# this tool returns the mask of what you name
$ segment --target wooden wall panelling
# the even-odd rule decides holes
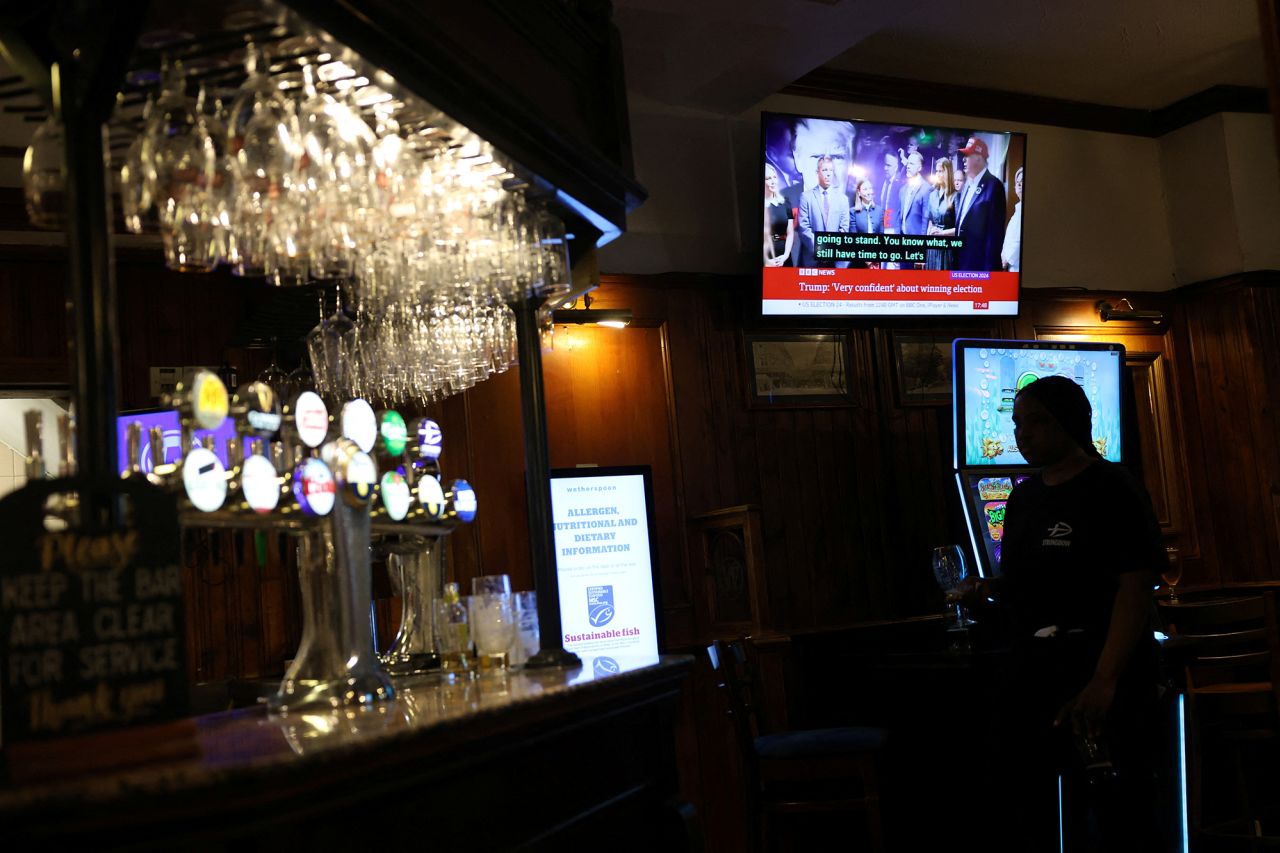
[[[292,538],[275,534],[266,534],[267,564],[258,570],[263,590],[264,652],[264,675],[283,675],[286,661],[294,657],[301,638],[301,602],[296,560],[296,545]]]
[[[465,546],[459,542],[453,566],[464,595],[470,593],[470,579],[474,574],[511,574],[513,589],[532,589],[524,477],[523,427],[520,408],[518,371],[513,368],[465,391],[466,416],[474,485],[481,505],[473,526],[477,546],[474,564],[467,565]]]
[[[880,533],[878,572],[866,581],[881,597],[864,618],[884,617],[889,614],[917,614],[941,609],[941,596],[929,567],[929,551],[936,545],[962,540],[960,506],[950,487],[950,406],[902,406],[899,394],[892,328],[876,329],[876,391],[881,403],[868,440],[880,446],[873,488],[859,497],[863,507],[879,507],[880,513],[869,513]],[[936,330],[942,339],[960,334],[980,338],[984,333]]]
[[[653,545],[658,565],[668,645],[683,646],[692,641],[694,632],[690,584],[684,558],[684,502],[677,489],[666,381],[664,334],[662,327],[636,324],[621,330],[584,326],[557,327],[555,351],[544,355],[549,440],[552,466],[559,469],[585,463],[606,466],[642,464],[651,465],[655,521]]]
[[[1275,424],[1270,415],[1271,395],[1266,384],[1272,378],[1264,372],[1273,356],[1260,349],[1261,342],[1274,340],[1275,313],[1259,314],[1272,310],[1269,297],[1252,294],[1246,280],[1228,280],[1188,290],[1183,296],[1182,320],[1185,324],[1188,357],[1181,376],[1196,405],[1191,419],[1199,426],[1200,441],[1194,445],[1191,470],[1195,495],[1202,499],[1213,538],[1213,555],[1221,586],[1275,582],[1277,575],[1273,492],[1277,474]]]
[[[1252,378],[1256,388],[1260,388],[1265,396],[1257,400],[1253,412],[1261,419],[1259,439],[1268,463],[1264,481],[1270,497],[1263,510],[1269,514],[1269,524],[1265,525],[1269,546],[1269,562],[1264,580],[1273,581],[1280,576],[1280,449],[1276,446],[1280,435],[1280,416],[1277,412],[1278,396],[1275,379],[1280,376],[1280,317],[1280,295],[1274,287],[1254,286],[1250,291],[1252,299],[1252,315],[1256,324],[1257,336],[1257,352],[1261,359],[1260,369],[1254,372]]]
[[[435,418],[442,431],[443,446],[440,462],[446,486],[457,478],[467,479],[477,491],[478,507],[476,518],[472,523],[456,529],[444,543],[446,559],[444,581],[457,581],[462,595],[471,594],[470,578],[484,573],[485,562],[481,542],[481,532],[493,521],[505,523],[501,518],[490,518],[502,503],[496,499],[491,501],[488,492],[494,485],[482,476],[478,481],[477,456],[488,454],[488,444],[478,446],[472,435],[469,422],[470,394],[470,390],[432,404],[423,415],[412,417],[406,414],[411,440],[416,442],[416,425],[420,416]]]
[[[64,250],[15,247],[1,247],[0,252],[0,316],[3,320],[4,335],[0,335],[0,383],[12,386],[55,386],[68,384],[71,380],[69,353],[66,341],[67,315],[65,306],[67,279]]]

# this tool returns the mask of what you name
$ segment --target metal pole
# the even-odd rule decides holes
[[[538,311],[546,298],[531,294],[511,305],[516,319],[524,442],[529,526],[530,558],[536,588],[540,641],[540,651],[526,662],[527,667],[581,666],[578,655],[563,649],[559,601],[558,579],[553,554],[553,533],[549,482],[550,476]]]
[[[116,288],[110,219],[110,202],[104,162],[103,115],[81,95],[85,88],[79,69],[55,66],[54,83],[56,108],[63,124],[66,149],[66,201],[70,281],[68,306],[75,381],[76,428],[75,441],[78,473],[92,480],[107,480],[120,476],[116,455],[116,427],[118,376],[117,353],[119,348],[116,315]]]

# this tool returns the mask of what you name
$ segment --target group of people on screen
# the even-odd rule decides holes
[[[765,267],[851,266],[856,263],[818,259],[815,250],[815,233],[896,234],[959,238],[958,248],[928,247],[925,263],[901,265],[936,270],[1019,271],[1021,266],[1021,228],[1024,170],[1020,165],[1011,176],[1016,202],[1010,214],[1005,180],[993,173],[989,142],[976,133],[950,153],[930,153],[927,160],[915,134],[899,147],[883,144],[882,170],[877,179],[853,158],[853,122],[796,118],[787,123],[790,144],[767,146],[764,173],[764,227],[763,258]],[[791,169],[781,169],[769,160],[779,151]],[[999,158],[1000,172],[1007,168],[1008,157]]]

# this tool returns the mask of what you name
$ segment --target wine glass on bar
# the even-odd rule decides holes
[[[932,563],[935,578],[945,594],[953,593],[967,574],[966,563],[961,545],[947,545],[933,548]],[[950,629],[962,630],[973,624],[964,606],[957,602],[947,607],[947,619]]]

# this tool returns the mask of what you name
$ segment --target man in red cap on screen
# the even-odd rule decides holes
[[[957,204],[957,235],[964,244],[956,252],[954,269],[964,271],[993,271],[1002,269],[1001,254],[1005,233],[1006,190],[1002,182],[987,170],[988,150],[987,144],[976,136],[971,136],[959,153],[964,156],[964,168],[967,180]]]

